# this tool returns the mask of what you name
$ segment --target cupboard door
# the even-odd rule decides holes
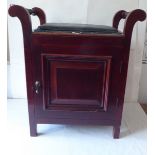
[[[71,55],[41,54],[42,64],[42,80],[43,98],[43,102],[44,110],[73,110],[77,111],[102,110],[106,111],[108,104],[108,97],[109,79],[110,75],[111,57],[105,56],[85,56]]]

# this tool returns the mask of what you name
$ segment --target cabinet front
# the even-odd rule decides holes
[[[111,57],[97,56],[88,56],[68,55],[42,54],[41,58],[42,78],[43,102],[44,110],[72,110],[79,111],[102,110],[106,111],[108,103],[108,97],[109,79],[110,75]]]

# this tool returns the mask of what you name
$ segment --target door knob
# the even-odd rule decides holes
[[[40,86],[41,86],[39,81],[36,81],[35,84],[34,89],[36,94],[39,94],[39,90]]]

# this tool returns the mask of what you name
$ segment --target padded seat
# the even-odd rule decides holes
[[[120,34],[120,32],[116,29],[112,27],[103,25],[99,25],[85,24],[77,24],[61,23],[48,23],[38,26],[38,28],[33,31],[36,32],[56,32],[54,31],[61,32],[78,33],[93,33],[110,34]]]

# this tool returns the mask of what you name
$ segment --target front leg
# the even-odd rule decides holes
[[[115,139],[119,139],[120,131],[120,126],[113,126],[113,138]]]
[[[30,136],[32,137],[36,137],[37,135],[37,124],[30,122]]]

